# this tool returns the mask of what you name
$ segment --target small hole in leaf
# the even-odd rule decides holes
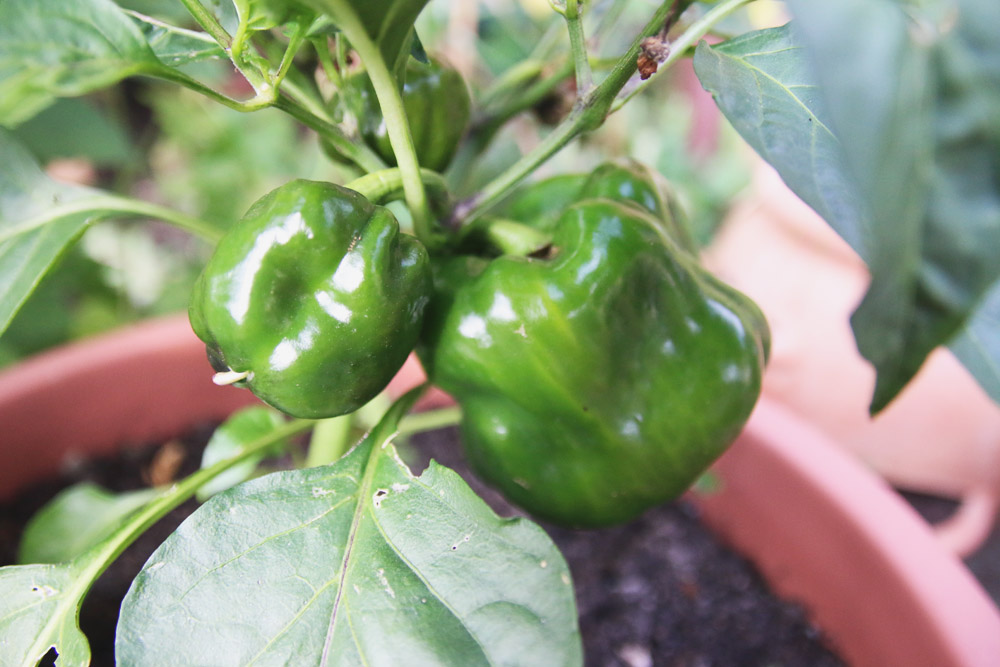
[[[37,662],[38,667],[54,667],[57,663],[58,653],[54,647],[51,647],[48,651],[38,663]]]

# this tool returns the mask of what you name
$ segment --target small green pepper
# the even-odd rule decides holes
[[[454,155],[469,123],[471,102],[467,87],[458,71],[435,62],[425,63],[410,58],[406,68],[406,78],[401,94],[418,160],[421,166],[439,172],[447,167]],[[331,100],[335,117],[342,117],[348,109],[357,120],[359,132],[364,141],[391,166],[396,166],[396,160],[373,85],[365,72],[350,76],[345,83],[345,89]],[[326,153],[339,162],[343,159],[333,146],[324,143]]]
[[[684,239],[676,238],[677,222],[666,219],[669,209],[644,196],[652,185],[643,177],[626,186],[620,167],[599,169],[585,191],[606,196],[573,203],[552,225],[552,245],[548,256],[457,257],[445,262],[435,276],[440,288],[428,314],[421,354],[432,380],[456,399],[463,409],[461,428],[466,454],[475,470],[510,499],[541,518],[572,526],[600,526],[624,521],[683,492],[737,436],[757,400],[768,346],[767,322],[751,301],[704,271]]]
[[[399,369],[416,342],[432,286],[427,252],[417,239],[401,233],[394,215],[353,190],[326,183],[295,180],[263,196],[222,239],[195,286],[189,314],[194,331],[206,344],[209,358],[223,381],[232,380],[251,389],[263,401],[291,415],[304,418],[324,418],[352,412],[379,393]]]

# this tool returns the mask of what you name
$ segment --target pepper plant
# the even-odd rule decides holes
[[[189,316],[221,383],[246,387],[267,404],[234,415],[210,439],[201,470],[167,488],[116,495],[86,485],[67,490],[35,517],[21,545],[21,564],[0,569],[0,664],[34,664],[53,648],[61,665],[88,665],[91,652],[76,620],[92,582],[147,528],[192,495],[205,503],[150,557],[122,605],[115,650],[121,664],[580,664],[582,658],[569,569],[542,529],[527,518],[499,519],[453,472],[434,463],[417,477],[397,455],[394,437],[458,423],[467,455],[477,473],[530,515],[577,528],[621,523],[682,493],[736,437],[757,399],[769,344],[767,325],[754,303],[704,270],[678,192],[653,170],[618,154],[591,172],[536,178],[537,169],[687,59],[736,130],[869,263],[873,283],[852,321],[859,347],[879,373],[871,411],[885,408],[935,347],[947,343],[995,398],[1000,398],[1000,261],[1000,6],[992,0],[788,0],[792,23],[762,30],[738,31],[747,0],[551,0],[553,25],[532,54],[489,80],[470,83],[424,48],[414,26],[428,0],[185,0],[161,18],[109,0],[1,0],[0,5],[0,125],[14,129],[61,98],[85,95],[133,77],[160,78],[241,113],[276,108],[309,130],[348,177],[334,184],[288,174],[287,184],[265,194],[224,234],[192,213],[116,193],[51,181],[7,130],[0,132],[0,330],[4,329],[44,276],[87,228],[109,218],[160,219],[215,247],[191,296]],[[570,81],[572,105],[536,145],[481,184],[467,176],[506,124]],[[410,414],[426,384],[388,404],[383,390],[412,350],[457,407]],[[249,92],[242,97],[199,77],[198,63],[228,61]],[[300,467],[262,475],[261,463],[297,451],[294,436],[312,432]],[[648,11],[644,26],[622,35],[625,11]]]

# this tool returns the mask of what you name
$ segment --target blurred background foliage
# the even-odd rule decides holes
[[[134,77],[117,86],[82,98],[64,99],[12,131],[55,178],[82,183],[166,205],[225,229],[264,193],[295,177],[345,182],[355,175],[324,158],[315,135],[276,109],[241,114],[174,85]],[[0,366],[70,340],[99,333],[138,319],[185,310],[192,285],[210,249],[202,242],[165,225],[149,221],[104,222],[94,226],[45,279],[0,339]],[[588,170],[605,159],[629,155],[653,166],[674,183],[688,210],[698,238],[705,244],[733,200],[750,182],[746,147],[726,122],[717,124],[712,141],[698,143],[700,116],[690,91],[697,86],[687,60],[607,120],[604,126],[563,150],[538,171],[534,177]],[[465,73],[475,101],[500,74],[538,53],[554,61],[567,57],[568,43],[564,23],[545,0],[431,1],[416,27],[427,52],[450,61]],[[572,75],[536,107],[507,123],[482,154],[470,160],[460,174],[448,174],[457,194],[472,193],[527,152],[570,108],[573,90]],[[656,6],[646,0],[594,0],[595,14],[614,4],[614,13],[601,28],[597,57],[610,57],[622,52]],[[251,91],[225,61],[207,61],[191,66],[199,79],[236,97]],[[121,6],[180,25],[195,28],[179,0],[120,0]],[[777,3],[763,2],[730,19],[732,33],[775,21]],[[304,49],[304,67],[314,67]]]

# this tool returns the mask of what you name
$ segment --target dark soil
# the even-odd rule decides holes
[[[820,631],[810,624],[799,606],[775,598],[750,563],[718,542],[701,524],[694,507],[681,501],[655,509],[626,525],[600,530],[576,531],[542,524],[565,556],[573,576],[587,665],[591,667],[824,667],[844,664],[823,645]],[[502,497],[470,475],[462,457],[455,429],[415,437],[405,459],[417,472],[432,458],[456,471],[502,516],[518,514]]]
[[[573,574],[588,666],[659,666],[682,667],[747,666],[820,667],[843,664],[823,646],[820,632],[810,625],[799,607],[774,598],[750,564],[718,543],[701,525],[694,508],[679,502],[658,509],[625,526],[595,531],[574,531],[545,526],[566,557]],[[178,478],[195,470],[211,427],[205,427],[171,444],[123,449],[118,457],[81,463],[57,480],[35,488],[13,502],[0,506],[0,564],[14,563],[19,536],[26,520],[62,488],[85,479],[117,491],[145,487],[151,474],[158,475],[179,450],[185,453],[175,474]],[[94,665],[113,665],[114,628],[121,599],[149,555],[197,505],[192,500],[169,515],[130,547],[96,584],[83,606],[80,622],[92,645]],[[496,494],[470,477],[462,461],[454,430],[415,437],[403,454],[418,471],[430,456],[462,473],[499,513],[510,515],[515,511]]]

